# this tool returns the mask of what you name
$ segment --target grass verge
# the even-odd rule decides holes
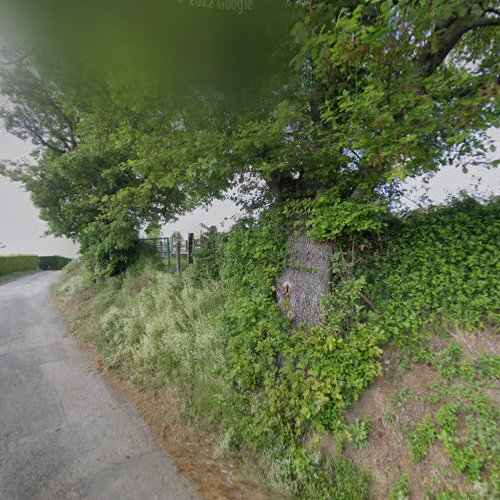
[[[226,434],[221,434],[219,424],[221,415],[231,411],[225,394],[229,389],[219,375],[221,356],[217,329],[219,325],[217,318],[223,304],[226,291],[215,283],[207,284],[203,290],[194,287],[187,278],[169,274],[153,264],[141,265],[121,276],[97,283],[88,280],[80,264],[71,263],[53,288],[53,295],[69,327],[81,344],[96,359],[96,368],[107,380],[114,390],[132,400],[181,473],[189,479],[204,498],[277,498],[289,497],[262,480],[262,470],[255,465],[258,461],[250,453],[230,451]]]

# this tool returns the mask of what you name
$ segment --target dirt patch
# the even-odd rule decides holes
[[[455,325],[450,325],[448,331],[451,337],[442,338],[435,335],[428,338],[428,343],[435,351],[440,351],[449,346],[451,340],[457,342],[460,346],[462,350],[462,360],[468,360],[477,361],[479,357],[488,356],[500,356],[500,336],[497,329],[490,327],[484,329],[471,332],[465,332]]]
[[[492,329],[487,329],[485,330],[480,330],[469,333],[465,333],[459,329],[451,336],[461,345],[464,354],[470,356],[475,360],[482,356],[500,356],[500,336],[496,330]]]
[[[409,455],[406,441],[399,429],[410,426],[432,412],[426,397],[430,391],[429,387],[432,382],[445,382],[432,367],[420,364],[400,376],[394,366],[396,357],[396,353],[388,353],[383,357],[391,362],[385,364],[386,374],[375,381],[372,387],[364,393],[357,404],[348,412],[347,421],[350,423],[358,419],[369,419],[371,423],[371,432],[367,448],[362,450],[349,445],[345,454],[361,468],[370,471],[373,480],[370,489],[370,498],[387,499],[392,486],[405,474],[409,474],[410,498],[415,499],[424,498],[426,489],[432,489],[445,480],[447,485],[460,487],[464,485],[464,478],[451,472],[451,464],[440,442],[436,441],[431,447],[427,458],[421,464],[414,464]]]

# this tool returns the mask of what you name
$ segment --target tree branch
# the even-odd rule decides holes
[[[26,123],[27,122],[22,121],[21,123],[22,123],[26,130],[28,130],[39,143],[40,144],[55,152],[62,154],[66,153],[67,152],[59,148],[49,141],[45,140],[39,133]]]
[[[439,36],[435,45],[430,39],[426,44],[424,50],[417,62],[418,70],[418,74],[423,78],[430,76],[439,66],[467,32],[480,28],[494,26],[500,26],[500,17],[496,16],[492,17],[487,17],[478,18],[466,17],[459,18],[454,17],[440,23],[436,28],[435,33],[444,30],[446,31]]]

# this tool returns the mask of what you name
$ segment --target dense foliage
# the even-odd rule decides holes
[[[500,256],[500,206],[498,198],[493,199],[484,206],[469,197],[443,208],[436,207],[410,214],[401,220],[396,220],[379,244],[383,247],[369,257],[361,271],[370,275],[366,293],[372,298],[377,312],[376,322],[382,325],[387,338],[416,355],[426,356],[419,348],[424,346],[429,329],[435,329],[437,334],[455,324],[467,331],[498,323],[500,298],[499,268]]]
[[[277,278],[287,262],[286,241],[287,229],[281,214],[271,217],[267,216],[258,222],[243,221],[230,232],[226,240],[221,278],[238,291],[228,302],[228,311],[226,315],[227,353],[235,386],[248,400],[252,414],[258,422],[254,427],[257,434],[264,428],[270,435],[267,439],[273,439],[272,435],[287,436],[292,440],[305,438],[312,423],[316,429],[334,430],[338,425],[344,408],[356,400],[361,392],[380,370],[376,359],[380,353],[376,345],[379,338],[377,331],[364,327],[359,320],[361,280],[345,282],[330,296],[324,297],[324,315],[321,325],[314,328],[300,327],[291,334],[290,322],[279,310],[273,292]],[[262,395],[255,400],[255,393]]]
[[[389,220],[386,234],[367,233],[339,244],[332,258],[335,284],[331,295],[324,297],[322,322],[316,326],[290,328],[290,321],[280,313],[273,292],[277,277],[289,259],[284,242],[289,231],[283,211],[268,212],[258,220],[243,219],[228,233],[207,232],[195,266],[179,277],[160,272],[161,265],[131,268],[123,277],[100,283],[86,282],[73,270],[58,293],[63,302],[83,293],[87,301],[87,336],[96,342],[110,367],[123,369],[133,384],[150,389],[173,388],[181,401],[181,414],[195,425],[220,433],[220,451],[230,453],[256,452],[269,480],[303,498],[354,498],[365,498],[369,481],[340,452],[349,441],[363,449],[370,434],[370,422],[360,421],[347,425],[344,414],[382,371],[379,361],[383,349],[397,349],[403,356],[429,364],[449,383],[436,385],[428,396],[434,413],[402,431],[408,443],[410,457],[416,462],[424,460],[433,441],[441,440],[456,471],[465,473],[471,484],[480,483],[485,492],[494,493],[497,441],[492,432],[499,417],[488,397],[477,391],[488,390],[499,377],[498,357],[484,355],[474,360],[465,357],[454,339],[457,329],[466,333],[496,321],[499,289],[497,272],[500,206],[495,198],[484,205],[468,198],[449,204]],[[334,436],[336,452],[326,452],[322,442],[327,435]],[[458,411],[467,418],[467,434],[459,430]],[[411,396],[406,392],[400,395],[401,405]]]
[[[38,265],[39,269],[44,270],[61,270],[72,260],[66,257],[58,256],[39,256],[38,261]]]

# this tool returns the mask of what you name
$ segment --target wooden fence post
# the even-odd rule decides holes
[[[177,273],[181,274],[182,273],[181,262],[181,242],[179,241],[177,241],[176,248],[176,257],[177,269]]]
[[[170,238],[167,238],[166,243],[167,241],[167,245],[168,263],[168,272],[172,271],[171,270],[171,254],[172,250],[170,242]]]
[[[193,255],[194,257],[194,233],[189,233],[188,238],[188,262],[190,265],[193,264],[194,260]]]

